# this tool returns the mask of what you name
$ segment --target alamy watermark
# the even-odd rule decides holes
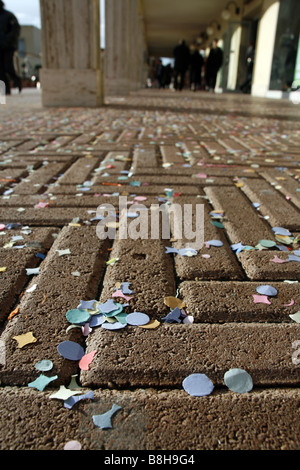
[[[96,217],[99,221],[96,230],[98,238],[103,239],[129,239],[136,240],[140,239],[145,240],[150,239],[155,240],[159,239],[168,240],[172,239],[179,240],[184,240],[189,243],[189,247],[196,250],[200,250],[204,244],[204,204],[184,204],[182,205],[173,203],[153,204],[148,207],[142,204],[130,204],[126,196],[120,196],[118,211],[114,205],[108,204],[100,205],[97,210]]]

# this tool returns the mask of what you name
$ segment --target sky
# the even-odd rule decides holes
[[[41,27],[40,15],[40,11],[39,0],[3,0],[5,4],[5,8],[10,11],[16,16],[18,20],[21,25],[31,25],[35,26],[39,28]]]
[[[21,25],[32,25],[41,28],[40,11],[40,4],[39,0],[3,0],[5,4],[5,8],[10,11],[16,16],[18,20]],[[104,45],[105,43],[104,37],[105,31],[103,20],[104,20],[104,15],[101,15],[101,44]],[[103,4],[103,0],[99,1]]]

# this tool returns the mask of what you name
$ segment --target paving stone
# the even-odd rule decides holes
[[[247,252],[247,251],[238,253],[237,256],[249,279],[254,280],[261,280],[265,279],[272,280],[300,280],[300,272],[299,263],[295,261],[289,261],[285,263],[278,263],[273,261],[276,257],[282,260],[288,260],[288,253],[283,253],[276,251],[262,250],[264,251]]]
[[[215,281],[206,282],[184,281],[179,286],[179,291],[180,297],[186,304],[185,310],[188,315],[193,315],[195,323],[226,323],[230,322],[257,323],[293,323],[292,319],[288,316],[296,312],[300,302],[298,284],[291,284],[279,282],[272,282],[272,286],[277,289],[278,293],[275,297],[269,298],[270,305],[263,303],[255,303],[253,295],[257,295],[256,288],[264,284],[263,282]],[[293,305],[287,307],[292,301],[294,301]]]
[[[76,373],[78,365],[77,361],[69,361],[58,354],[57,347],[61,341],[75,341],[84,342],[81,331],[77,328],[65,332],[70,325],[66,318],[67,311],[76,308],[82,300],[90,300],[96,297],[101,283],[108,252],[108,243],[100,241],[97,236],[94,227],[65,227],[59,234],[51,248],[47,257],[40,265],[40,274],[34,278],[30,284],[37,283],[37,288],[32,292],[25,292],[19,304],[19,314],[13,317],[7,324],[0,338],[5,343],[6,353],[6,362],[4,367],[0,368],[0,379],[3,384],[10,385],[26,385],[38,376],[37,372],[34,367],[35,362],[42,359],[50,359],[54,363],[53,374],[59,376],[56,384],[65,384],[73,373]],[[31,331],[37,340],[36,343],[30,344],[21,349],[17,348],[17,342],[12,338]],[[59,256],[58,250],[65,250],[70,249],[71,255]],[[72,272],[81,272],[79,277],[72,275]]]
[[[39,193],[45,189],[45,185],[49,184],[54,182],[53,178],[57,177],[66,167],[66,163],[50,163],[34,171],[31,175],[16,186],[14,190],[15,194],[30,194]]]
[[[93,158],[89,158],[79,158],[58,180],[59,184],[68,184],[72,185],[81,184],[85,182],[96,167],[99,163],[99,159]]]
[[[251,203],[240,190],[241,189],[235,187],[229,188],[212,186],[205,188],[205,191],[212,203],[214,210],[224,211],[225,216],[222,222],[228,234],[231,244],[242,243],[243,245],[256,246],[259,240],[266,239],[274,240],[274,235],[271,229],[266,222],[260,217],[258,212]]]
[[[224,234],[224,230],[216,227],[211,222],[215,220],[210,216],[211,209],[205,199],[199,198],[187,198],[183,196],[177,200],[173,198],[172,202],[180,206],[179,214],[175,213],[174,221],[172,227],[173,240],[171,245],[179,250],[186,247],[194,247],[199,253],[195,256],[190,257],[174,254],[174,263],[177,276],[181,280],[204,280],[221,279],[225,280],[244,279],[245,276]],[[189,216],[185,216],[185,205],[190,207],[192,211],[192,225],[189,224]],[[213,240],[217,240],[224,245],[218,247],[207,245],[204,243]],[[200,216],[200,212],[196,215],[196,206],[203,207],[203,220]],[[176,241],[176,233],[183,235]],[[189,240],[186,235],[189,237],[193,236],[193,240]],[[192,234],[187,233],[190,229]],[[202,245],[197,247],[198,242]],[[196,221],[198,226],[196,229]],[[202,236],[199,235],[202,231]]]
[[[299,337],[299,328],[296,324],[228,323],[222,325],[214,324],[196,324],[188,325],[163,323],[158,329],[152,330],[129,326],[119,331],[107,331],[101,327],[96,329],[87,339],[87,352],[98,351],[88,371],[81,371],[81,382],[86,387],[103,387],[109,382],[120,388],[143,387],[179,387],[186,376],[199,372],[206,374],[216,386],[222,385],[224,373],[231,368],[245,369],[251,375],[255,385],[261,387],[273,385],[298,385],[300,376],[300,369],[292,360],[293,349],[292,345]]]
[[[65,408],[62,401],[49,398],[55,390],[41,392],[27,388],[8,387],[0,389],[1,430],[0,450],[31,450],[54,451],[63,450],[68,441],[75,440],[80,443],[82,450],[121,451],[130,451],[134,454],[135,450],[156,451],[163,450],[176,451],[227,450],[299,450],[299,396],[297,390],[290,388],[257,390],[241,395],[228,391],[214,391],[212,395],[199,398],[191,397],[182,390],[138,390],[134,391],[94,390],[94,400],[82,400],[70,410]],[[101,430],[93,425],[92,415],[104,413],[110,408],[114,402],[122,408],[113,418],[112,429]]]
[[[118,259],[116,263],[107,267],[103,282],[103,288],[100,298],[101,302],[105,302],[111,298],[117,282],[130,282],[134,293],[130,301],[128,309],[132,311],[140,311],[156,318],[160,318],[160,314],[168,312],[166,305],[164,305],[163,298],[169,296],[174,296],[176,293],[176,286],[173,267],[173,261],[169,255],[165,254],[165,243],[161,240],[157,239],[133,240],[132,239],[120,240],[116,239],[113,245],[113,248],[110,255],[110,259]]]
[[[252,201],[260,204],[259,208],[262,215],[270,217],[268,220],[272,227],[278,226],[282,226],[292,231],[300,231],[300,224],[299,211],[284,198],[277,190],[273,188],[264,180],[252,179],[244,181],[242,190],[249,198]]]
[[[276,190],[277,190],[285,196],[287,200],[289,200],[300,210],[300,194],[298,190],[299,188],[299,183],[295,174],[291,175],[286,172],[282,173],[277,170],[270,170],[266,171],[262,171],[261,176],[274,186]]]

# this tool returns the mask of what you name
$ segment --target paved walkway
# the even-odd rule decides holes
[[[73,441],[83,450],[300,450],[299,390],[300,370],[299,292],[300,263],[299,123],[300,107],[286,101],[258,99],[243,95],[144,90],[125,98],[109,97],[102,109],[76,109],[42,108],[40,91],[26,89],[22,95],[12,95],[0,109],[0,271],[1,281],[0,304],[0,437],[0,450],[62,450]],[[159,226],[158,208],[177,207],[169,232],[154,237],[150,229]],[[98,236],[105,224],[117,237],[103,240]],[[196,248],[185,229],[189,220],[199,242]],[[190,207],[193,219],[183,218],[183,233],[180,237],[184,209]],[[110,204],[111,221],[106,220],[105,204]],[[119,232],[127,224],[127,239],[122,239]],[[129,209],[118,207],[121,195]],[[133,239],[143,229],[144,239]]]

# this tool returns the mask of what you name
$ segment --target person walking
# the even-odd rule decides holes
[[[22,89],[22,83],[21,79],[16,73],[14,65],[14,56],[15,52],[18,48],[18,41],[20,33],[20,26],[17,19],[14,14],[6,10],[5,7],[4,2],[0,0],[0,80],[4,82],[7,96],[11,94],[11,88],[10,81],[12,81],[14,86],[18,87],[20,93]]]
[[[251,91],[251,87],[253,71],[254,63],[254,48],[252,43],[250,43],[247,49],[246,54],[245,75],[245,80],[243,84],[241,85],[240,90],[244,93],[248,93],[248,95]]]
[[[174,67],[174,86],[175,90],[181,91],[184,87],[186,74],[189,67],[190,61],[190,52],[189,48],[186,44],[185,40],[183,40],[174,48],[174,60],[175,58]]]
[[[198,47],[193,47],[191,52],[190,61],[190,87],[192,91],[196,91],[196,90],[201,88],[202,76],[202,70],[204,62],[204,60],[202,56]]]
[[[214,39],[212,43],[212,47],[211,47],[209,55],[206,62],[206,67],[205,74],[206,84],[209,90],[210,91],[214,92],[216,85],[217,75],[223,63],[223,53],[222,49],[218,45],[218,39]]]

